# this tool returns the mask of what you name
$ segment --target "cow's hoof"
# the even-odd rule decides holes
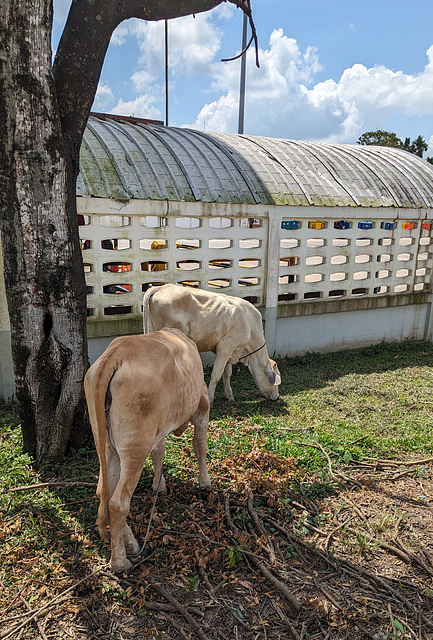
[[[110,566],[114,573],[124,573],[128,572],[131,568],[132,567],[132,563],[127,559],[124,560],[126,561],[119,562],[115,562],[111,559]]]
[[[200,490],[202,490],[207,491],[211,489],[211,480],[209,476],[208,476],[204,478],[200,480],[199,479],[199,484]]]
[[[139,555],[131,556],[128,555],[128,559],[131,561],[132,565],[134,565],[142,561],[143,561],[144,556],[143,555]]]

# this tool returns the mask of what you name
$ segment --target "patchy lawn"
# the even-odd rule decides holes
[[[33,472],[30,460],[20,452],[21,438],[13,405],[1,405],[0,502],[0,639],[140,639],[145,638],[268,639],[429,640],[433,638],[433,488],[432,465],[433,346],[429,343],[383,344],[367,349],[278,360],[282,375],[281,400],[274,404],[261,398],[247,369],[236,366],[232,381],[236,401],[230,405],[217,394],[209,432],[209,464],[214,483],[211,492],[199,492],[190,433],[169,438],[165,467],[170,494],[157,499],[142,563],[128,575],[116,576],[108,569],[109,547],[100,542],[95,525],[97,506],[95,491],[99,466],[93,447],[73,453],[42,478]],[[150,464],[146,467],[131,503],[130,523],[140,540],[145,538],[154,501],[151,491]]]

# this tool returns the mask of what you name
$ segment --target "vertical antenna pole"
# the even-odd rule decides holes
[[[238,134],[243,134],[244,130],[244,121],[245,99],[245,90],[246,68],[246,52],[241,58],[240,86],[239,107]],[[242,51],[246,48],[247,30],[247,16],[244,12],[243,17],[242,49]]]
[[[168,21],[169,20],[165,19],[165,125],[168,126],[168,95],[169,91],[168,86]]]

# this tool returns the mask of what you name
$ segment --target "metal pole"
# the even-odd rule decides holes
[[[169,20],[165,19],[165,125],[168,126],[168,95],[169,91],[168,86],[168,21]]]
[[[246,68],[246,52],[241,58],[240,86],[239,107],[238,134],[243,134],[244,130],[244,120],[245,98],[245,90]],[[243,17],[242,49],[242,51],[246,48],[247,32],[247,16],[244,12]]]

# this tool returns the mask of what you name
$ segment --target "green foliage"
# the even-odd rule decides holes
[[[227,554],[229,568],[233,568],[235,565],[239,563],[242,557],[241,547],[242,546],[238,545],[231,549],[227,549],[225,553]]]
[[[195,574],[195,575],[189,578],[187,583],[186,590],[191,593],[195,591],[197,588],[199,582],[199,578],[198,574]]]
[[[422,158],[424,153],[429,148],[423,136],[419,135],[416,139],[412,140],[408,136],[403,140],[398,137],[396,133],[378,129],[376,130],[363,133],[356,142],[361,145],[370,145],[387,146],[401,148]],[[433,162],[433,158],[427,158],[427,162]]]
[[[404,628],[402,624],[397,620],[392,619],[392,624],[395,630],[395,633],[388,634],[388,638],[394,640],[404,640],[410,636],[407,636]]]
[[[422,158],[424,151],[427,151],[428,145],[422,136],[420,135],[414,140],[412,142],[410,138],[406,138],[403,144],[403,149],[415,154]]]
[[[402,140],[393,132],[389,132],[384,130],[376,129],[378,130],[363,133],[358,139],[357,143],[361,145],[372,145],[387,146],[403,148],[403,144]]]

